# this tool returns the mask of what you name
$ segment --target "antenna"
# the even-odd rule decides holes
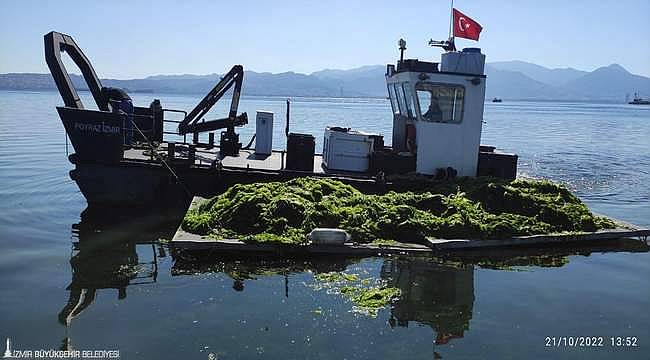
[[[442,41],[430,39],[428,43],[429,46],[437,47],[441,47],[443,49],[448,52],[456,51],[455,42],[455,38],[453,34],[453,0],[451,0],[450,11],[449,32],[449,36],[447,40],[442,40]]]
[[[406,50],[406,41],[402,38],[401,37],[398,43],[398,44],[400,52],[400,63],[403,62],[404,51]]]
[[[427,45],[431,46],[444,48],[443,49],[448,52],[456,51],[455,42],[454,43],[454,38],[453,36],[446,40],[441,41],[430,39]]]

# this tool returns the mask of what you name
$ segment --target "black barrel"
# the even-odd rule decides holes
[[[487,152],[481,151],[479,153],[477,171],[477,176],[488,176],[502,178],[508,180],[512,180],[516,179],[517,173],[517,168],[518,156],[514,154],[509,154],[497,152]]]
[[[286,170],[313,171],[314,165],[315,139],[313,135],[306,134],[289,133],[287,141],[287,147]]]

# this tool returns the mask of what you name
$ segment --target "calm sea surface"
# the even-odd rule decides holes
[[[54,107],[62,103],[58,93],[0,92],[0,354],[8,337],[15,350],[65,349],[88,350],[118,350],[121,359],[236,359],[241,358],[322,359],[593,358],[650,358],[650,255],[643,246],[628,245],[623,252],[585,250],[542,257],[519,257],[514,267],[498,267],[491,262],[400,259],[323,259],[316,261],[248,261],[216,258],[200,264],[174,259],[168,248],[156,240],[171,237],[177,224],[174,220],[162,221],[156,213],[135,219],[123,216],[116,211],[84,212],[87,203],[67,173],[73,166],[67,161],[64,131]],[[565,183],[598,213],[650,228],[650,107],[627,105],[506,101],[500,104],[486,103],[483,142],[519,154],[519,175],[548,178]],[[389,142],[391,122],[388,102],[381,99],[295,99],[292,105],[292,131],[315,133],[320,149],[325,125],[339,125],[383,133]],[[313,274],[333,270],[357,274],[364,278],[379,279],[402,290],[403,298],[374,317],[353,311],[353,306],[333,290],[320,289]],[[239,108],[253,119],[256,109],[276,112],[274,148],[284,148],[284,98],[251,97],[242,100]],[[547,347],[546,337],[603,336],[602,347]],[[159,95],[164,107],[190,110],[201,98],[189,96]],[[637,348],[612,346],[610,337],[637,337]],[[147,106],[153,95],[135,94],[136,104]],[[243,143],[248,141],[255,125],[241,131]]]

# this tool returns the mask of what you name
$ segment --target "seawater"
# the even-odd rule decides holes
[[[169,238],[178,222],[159,219],[155,212],[136,219],[111,211],[88,213],[85,200],[67,173],[73,167],[67,160],[65,134],[55,109],[62,101],[56,92],[0,92],[0,341],[10,337],[14,350],[76,350],[118,355],[125,359],[167,359],[312,358],[320,359],[543,358],[650,358],[650,256],[646,249],[634,247],[621,252],[579,251],[513,261],[506,267],[478,261],[470,265],[442,260],[416,260],[399,258],[331,259],[296,261],[249,260],[218,258],[198,264],[177,259],[158,238]],[[613,104],[538,102],[506,102],[498,104],[486,103],[482,142],[519,155],[519,176],[548,178],[565,184],[598,213],[650,228],[650,107]],[[291,112],[291,131],[315,134],[319,151],[325,126],[334,125],[382,133],[390,143],[390,104],[384,99],[293,98]],[[333,290],[320,289],[313,273],[341,270],[401,288],[402,298],[373,317],[354,311],[353,306]],[[256,109],[275,112],[274,148],[284,148],[284,97],[243,97],[240,106],[253,122]],[[147,106],[154,96],[160,98],[164,107],[189,110],[201,99],[197,96],[134,94],[135,104]],[[579,336],[604,337],[603,347],[546,346],[548,337],[575,337]],[[611,346],[610,337],[637,337],[637,348]],[[240,130],[243,143],[254,133],[254,124]],[[224,117],[226,106],[220,106],[210,116]],[[91,103],[88,94],[82,94],[86,104]]]

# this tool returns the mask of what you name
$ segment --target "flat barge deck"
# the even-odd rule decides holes
[[[326,255],[340,255],[358,257],[364,257],[390,255],[433,255],[443,253],[473,250],[528,247],[540,247],[552,245],[596,246],[621,240],[631,240],[638,241],[640,246],[647,245],[647,238],[650,234],[650,230],[646,229],[629,230],[625,229],[618,229],[577,234],[558,234],[515,237],[510,239],[490,240],[444,239],[429,239],[429,245],[404,243],[392,245],[379,245],[348,242],[341,245],[294,245],[255,243],[248,243],[235,239],[216,240],[178,230],[171,242],[172,248],[177,251],[204,252],[223,255],[230,253],[242,254],[309,255],[313,256]]]
[[[264,155],[256,154],[253,149],[244,149],[240,150],[238,155],[232,156],[223,156],[220,152],[218,147],[207,149],[195,150],[195,154],[193,160],[189,155],[189,148],[181,146],[173,146],[173,157],[166,162],[171,164],[189,166],[199,169],[216,169],[218,160],[220,169],[243,170],[254,170],[279,172],[285,169],[285,162],[286,152],[282,151],[274,151],[269,155]],[[158,157],[166,157],[169,153],[169,143],[163,143],[156,147],[157,156],[152,157],[148,146],[135,149],[124,150],[124,161],[150,162],[153,164],[159,163]],[[325,170],[322,166],[322,154],[314,154],[313,174],[325,174]]]
[[[643,229],[628,223],[617,221],[619,228],[592,232],[520,236],[507,239],[483,240],[455,239],[428,239],[428,244],[404,243],[397,243],[390,245],[382,245],[367,243],[347,242],[341,245],[310,244],[306,245],[293,245],[269,243],[250,243],[237,239],[223,239],[219,240],[190,233],[183,230],[180,225],[171,241],[171,247],[176,251],[221,254],[262,254],[284,256],[292,255],[307,256],[334,255],[361,257],[391,255],[433,255],[442,253],[477,250],[529,248],[559,245],[568,246],[597,247],[606,244],[611,245],[618,241],[637,241],[640,247],[647,247],[647,238],[650,234],[650,229]],[[189,210],[198,206],[203,199],[197,197],[192,200]]]

